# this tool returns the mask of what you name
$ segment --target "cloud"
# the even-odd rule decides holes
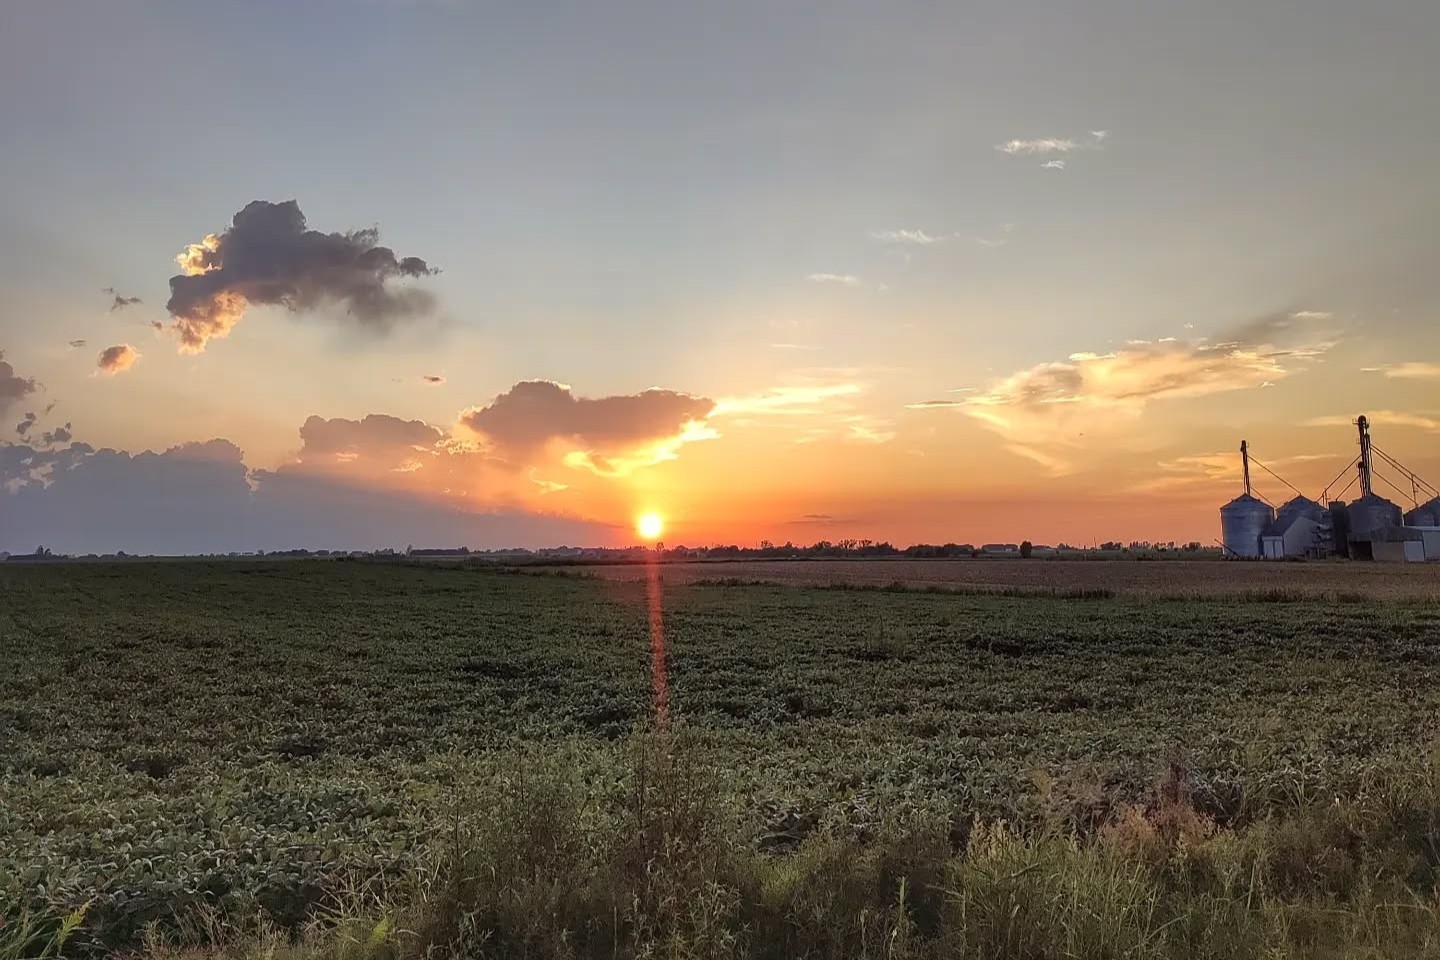
[[[1440,363],[1418,362],[1407,362],[1380,368],[1386,378],[1411,379],[1440,379]]]
[[[85,347],[87,345],[87,341],[83,339],[68,340],[68,346],[73,349],[77,349]]]
[[[123,309],[129,306],[136,305],[142,303],[141,298],[137,296],[133,297],[127,297],[120,294],[112,287],[106,287],[101,291],[113,297],[112,303],[109,309],[112,312]]]
[[[764,414],[769,415],[808,415],[823,412],[828,401],[838,398],[854,396],[863,390],[860,384],[851,382],[834,382],[783,386],[755,394],[723,398],[715,404],[711,417],[722,417]]]
[[[314,464],[318,461],[351,461],[359,459],[378,463],[382,469],[391,470],[396,463],[418,452],[429,451],[444,438],[444,431],[418,420],[406,420],[382,414],[370,414],[359,420],[339,418],[329,419],[311,415],[300,428],[302,445],[297,458],[303,463]]]
[[[1197,491],[1236,484],[1241,474],[1240,454],[1233,450],[1179,456],[1159,461],[1155,463],[1156,474],[1128,488],[1133,492],[1155,492],[1193,489]],[[1266,463],[1273,468],[1294,468],[1312,462],[1339,461],[1340,455],[1332,453],[1298,454],[1266,459]],[[1272,494],[1284,492],[1284,486],[1256,470],[1253,478],[1257,487]]]
[[[17,375],[12,365],[4,360],[4,351],[0,351],[0,415],[4,414],[10,407],[37,390],[38,385],[34,378],[24,378]]]
[[[73,438],[72,430],[73,428],[72,423],[68,422],[62,426],[55,428],[42,434],[41,440],[44,445],[55,445],[69,443]]]
[[[442,375],[423,375],[421,379],[425,383],[429,385],[438,385],[446,382],[446,378]]]
[[[615,539],[609,527],[572,518],[512,507],[484,509],[410,489],[384,488],[352,481],[340,475],[303,470],[251,471],[244,462],[242,450],[224,439],[182,444],[159,453],[98,450],[80,442],[49,451],[0,443],[0,550],[27,551],[42,543],[58,552],[130,552],[168,554],[308,548],[369,549],[407,545],[497,547],[611,543]]]
[[[1384,410],[1378,410],[1366,414],[1372,427],[1408,427],[1431,431],[1440,431],[1440,414]],[[1346,427],[1353,426],[1357,417],[1353,415],[1338,414],[1312,418],[1304,422],[1304,426],[1317,427]]]
[[[545,380],[520,382],[485,406],[462,412],[460,424],[484,439],[498,456],[517,463],[534,463],[552,444],[566,448],[561,455],[568,466],[584,468],[607,475],[621,475],[647,465],[674,458],[680,444],[714,436],[700,425],[717,408],[713,400],[669,390],[651,389],[637,394],[590,398],[576,397],[569,386]]]
[[[1052,159],[1041,164],[1041,168],[1048,169],[1062,170],[1066,169],[1067,161],[1063,159]]]
[[[986,389],[959,399],[927,400],[909,404],[912,409],[958,409],[1027,450],[1021,454],[1058,472],[1064,465],[1063,447],[1080,447],[1080,436],[1126,428],[1153,403],[1259,388],[1267,382],[1278,382],[1322,356],[1335,342],[1302,330],[1286,315],[1261,317],[1233,329],[1218,338],[1189,342],[1134,341],[1115,351],[1072,353],[1066,360],[1039,363],[992,382]]]
[[[1109,137],[1110,133],[1108,130],[1101,129],[1090,131],[1090,135],[1098,144],[1104,141]]]
[[[1033,139],[1013,139],[996,146],[996,150],[1011,155],[1025,155],[1046,154],[1058,152],[1069,152],[1081,149],[1081,145],[1071,138],[1035,138]]]
[[[1327,311],[1305,310],[1291,312],[1290,317],[1297,319],[1329,319],[1333,317],[1333,313]]]
[[[874,239],[886,243],[892,243],[922,245],[930,245],[943,242],[944,236],[929,235],[923,230],[896,229],[892,230],[874,231],[869,235]]]
[[[811,273],[806,276],[807,281],[818,283],[831,283],[851,287],[859,286],[861,282],[859,277],[852,275],[843,275],[831,273]]]
[[[981,245],[990,248],[998,248],[1008,244],[1010,238],[998,238],[976,237],[974,241]]]
[[[99,356],[97,363],[98,370],[108,375],[114,376],[130,369],[141,356],[140,352],[128,344],[120,344],[106,348]]]
[[[39,419],[34,412],[26,412],[20,423],[15,426],[15,431],[17,435],[24,437]]]
[[[390,282],[437,273],[420,257],[397,258],[390,248],[378,245],[378,228],[366,228],[343,233],[325,233],[307,229],[306,218],[294,200],[277,203],[255,199],[234,216],[231,227],[191,245],[176,258],[183,272],[169,280],[171,293],[167,306],[184,352],[201,353],[211,338],[226,336],[251,305],[281,305],[294,312],[308,312],[330,305],[343,306],[347,315],[363,326],[384,330],[395,321],[429,312],[435,303],[429,292],[406,287],[397,289]]]

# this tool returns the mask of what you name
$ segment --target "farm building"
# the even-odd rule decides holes
[[[1286,514],[1282,513],[1261,535],[1261,556],[1265,559],[1283,559],[1287,557],[1303,557],[1313,553],[1322,540],[1321,520],[1306,513],[1297,511]]]
[[[1299,493],[1276,509],[1252,489],[1248,442],[1240,445],[1245,492],[1221,507],[1222,542],[1227,557],[1273,559],[1333,556],[1401,562],[1440,561],[1440,492],[1371,442],[1367,417],[1357,418],[1360,452],[1315,501]],[[1371,488],[1375,478],[1399,492],[1406,483],[1412,490],[1414,508],[1409,513]],[[1355,467],[1355,474],[1337,498],[1329,496],[1330,487],[1342,480]],[[1399,483],[1374,470],[1377,461],[1397,472]],[[1286,487],[1296,488],[1256,459],[1255,464]],[[1347,504],[1341,499],[1358,481],[1360,497]],[[1420,496],[1433,496],[1424,503],[1419,503]]]

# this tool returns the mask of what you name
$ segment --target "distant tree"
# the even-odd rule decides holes
[[[1027,559],[1031,557],[1033,553],[1033,546],[1032,542],[1028,540],[1023,540],[1019,547],[1020,556]]]

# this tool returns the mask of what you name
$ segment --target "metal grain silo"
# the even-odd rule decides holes
[[[1415,509],[1405,514],[1405,524],[1409,526],[1440,526],[1440,497],[1436,497],[1422,504]]]
[[[1281,505],[1276,512],[1277,519],[1289,517],[1295,513],[1320,523],[1324,519],[1326,511],[1319,503],[1302,495],[1298,495]]]
[[[1350,540],[1355,541],[1370,541],[1382,528],[1403,525],[1402,511],[1398,505],[1372,492],[1349,504],[1348,511],[1350,530]]]
[[[1261,554],[1260,539],[1262,532],[1275,520],[1275,513],[1269,505],[1247,493],[1238,497],[1221,507],[1222,540],[1228,556],[1244,558],[1258,558]]]

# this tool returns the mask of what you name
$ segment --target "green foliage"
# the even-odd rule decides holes
[[[1440,817],[1429,743],[1440,702],[1436,606],[1421,602],[1164,600],[1091,593],[1046,596],[709,584],[665,587],[664,616],[674,743],[653,735],[647,587],[588,578],[504,576],[480,569],[299,562],[0,567],[0,916],[0,960],[37,955],[66,912],[94,899],[66,952],[143,944],[153,954],[216,943],[236,956],[411,957],[425,945],[475,956],[1313,956],[1326,939],[1358,946],[1353,956],[1433,956]]]

